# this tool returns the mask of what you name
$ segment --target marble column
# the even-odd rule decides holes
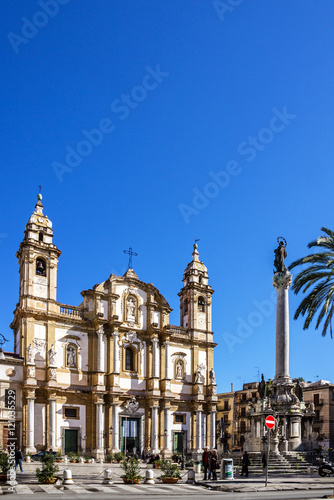
[[[36,453],[36,449],[34,445],[34,405],[35,397],[27,397],[27,445],[25,451],[26,455],[28,453]]]
[[[170,418],[171,412],[170,408],[165,408],[164,411],[164,434],[165,432],[164,439],[164,444],[165,452],[170,453],[172,452],[171,443],[171,433]]]
[[[104,403],[102,402],[97,402],[96,405],[96,458],[99,459],[104,458]]]
[[[113,356],[114,354],[114,362],[113,371],[115,374],[119,374],[120,372],[120,361],[119,342],[119,335],[118,331],[114,331],[113,333],[114,349]]]
[[[166,341],[165,344],[165,379],[169,379],[169,381],[172,377],[171,378],[169,358],[170,349],[170,345],[169,341]]]
[[[152,407],[152,413],[151,422],[152,426],[151,431],[151,446],[152,452],[153,454],[157,454],[159,453],[158,444],[158,407]]]
[[[216,413],[215,411],[211,411],[210,414],[210,426],[211,430],[210,437],[210,449],[212,449],[216,448]]]
[[[103,372],[105,371],[104,364],[104,346],[103,341],[104,343],[103,334],[104,336],[103,331],[99,330],[97,331],[98,339],[98,352],[97,367],[97,371],[99,372]]]
[[[277,293],[276,318],[276,366],[275,381],[276,383],[285,382],[289,382],[291,381],[289,373],[289,306],[288,293],[292,280],[292,276],[288,270],[283,273],[275,273],[273,280],[273,285],[276,289]]]
[[[153,360],[152,373],[152,377],[157,378],[159,377],[159,349],[158,340],[159,339],[155,338],[153,340],[152,338],[153,352]]]
[[[57,446],[56,445],[56,400],[52,398],[48,399],[49,405],[49,447],[53,449],[53,451],[56,451]]]
[[[119,408],[118,403],[114,403],[112,406],[112,421],[113,435],[113,439],[112,446],[113,452],[117,452],[120,451],[119,446]]]
[[[201,410],[197,410],[196,413],[196,449],[197,453],[200,453],[202,450],[202,412]]]

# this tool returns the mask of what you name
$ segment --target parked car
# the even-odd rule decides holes
[[[50,454],[51,453],[52,455],[56,455],[56,452],[50,452],[46,450],[42,450],[35,454],[31,455],[31,459],[34,461],[40,461],[46,454]]]

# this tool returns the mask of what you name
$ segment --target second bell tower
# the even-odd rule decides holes
[[[208,282],[209,279],[206,266],[199,259],[198,247],[196,242],[193,247],[192,260],[187,266],[184,272],[183,279],[183,286],[178,295],[180,296],[180,326],[189,329],[211,331],[212,326],[211,309],[211,296],[214,292],[211,288]]]

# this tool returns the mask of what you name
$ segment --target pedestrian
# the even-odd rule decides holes
[[[15,471],[18,465],[19,465],[21,473],[24,473],[22,465],[23,461],[23,455],[21,449],[22,448],[18,448],[15,453],[15,461],[16,465],[15,466]]]
[[[217,452],[214,448],[211,452],[210,463],[210,469],[209,469],[212,475],[212,480],[216,481],[217,479],[216,469],[218,468],[218,457]]]
[[[267,459],[266,452],[263,452],[262,457],[262,463],[263,469],[265,469],[267,465]]]
[[[243,451],[242,460],[241,458],[242,471],[241,475],[242,477],[244,473],[247,478],[248,476],[248,468],[250,464],[249,456],[248,455],[247,451],[245,451],[244,453]]]
[[[209,450],[209,447],[205,447],[204,451],[202,455],[202,463],[204,470],[204,476],[203,480],[207,480],[207,476],[208,470],[210,471],[209,465],[210,467],[210,462],[211,454]]]

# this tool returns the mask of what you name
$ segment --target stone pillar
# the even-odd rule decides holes
[[[26,454],[31,453],[36,453],[36,449],[34,445],[34,403],[35,399],[34,395],[31,395],[27,396],[27,445],[25,451]]]
[[[112,406],[112,420],[113,436],[112,449],[113,453],[118,452],[120,451],[119,446],[119,417],[118,413],[119,409],[118,403],[114,403]]]
[[[56,445],[56,400],[53,396],[48,400],[49,404],[49,447],[53,449],[53,451],[56,451],[57,446]]]
[[[291,381],[289,373],[289,310],[288,291],[292,281],[292,275],[288,271],[280,273],[275,273],[273,280],[273,285],[276,289],[277,293],[276,320],[276,366],[275,381],[276,383],[285,382],[289,382]]]
[[[164,408],[164,448],[165,454],[169,454],[172,453],[171,440],[171,435],[170,416],[171,412],[170,408]]]
[[[115,374],[119,374],[120,372],[120,361],[119,342],[119,335],[118,331],[114,331],[113,333],[114,349],[114,354],[113,352],[114,358],[114,362],[113,371]]]
[[[210,414],[210,426],[211,430],[210,437],[210,449],[212,449],[216,448],[216,413],[215,411],[211,411]]]
[[[159,453],[158,444],[158,407],[154,406],[151,410],[152,410],[152,414],[151,421],[152,425],[151,436],[151,444],[152,454],[157,454]]]
[[[197,410],[196,413],[196,449],[197,453],[203,452],[202,451],[202,412],[201,410]]]
[[[98,338],[98,347],[97,351],[98,355],[97,364],[97,371],[99,372],[103,372],[105,371],[104,362],[103,335],[104,335],[102,330],[98,330],[97,332]]]
[[[155,338],[153,340],[152,338],[153,352],[153,360],[152,373],[152,377],[157,378],[159,377],[159,349],[158,340],[159,339]]]
[[[169,381],[172,377],[170,371],[169,354],[170,348],[169,350],[170,345],[169,341],[166,341],[165,344],[165,379],[169,379]]]
[[[104,403],[100,401],[99,401],[95,403],[96,405],[96,458],[99,459],[104,459]]]

